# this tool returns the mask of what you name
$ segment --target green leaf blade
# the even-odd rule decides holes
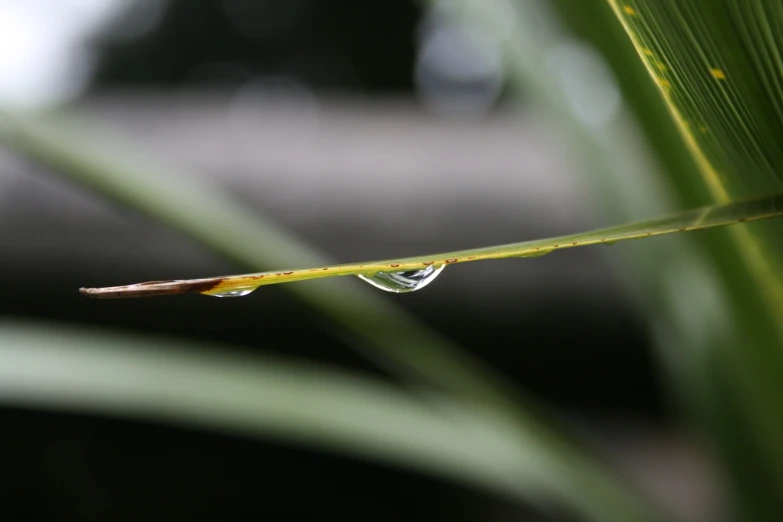
[[[115,287],[93,288],[82,288],[81,293],[89,297],[106,298],[143,297],[187,293],[200,293],[208,295],[223,294],[227,292],[252,291],[260,286],[350,275],[368,275],[383,272],[404,272],[461,263],[520,257],[533,257],[564,249],[602,244],[612,244],[617,242],[683,232],[697,231],[783,216],[783,196],[772,196],[746,201],[705,207],[639,222],[582,233],[545,239],[423,256],[298,269],[285,269],[276,271],[198,279],[149,282]]]

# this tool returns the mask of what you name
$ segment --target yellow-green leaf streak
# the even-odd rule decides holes
[[[763,0],[608,0],[633,43],[647,70],[658,86],[682,135],[698,164],[703,178],[716,201],[722,203],[758,195],[778,193],[783,189],[783,149],[780,145],[783,134],[783,31],[783,4]],[[753,228],[735,227],[733,236],[766,304],[774,318],[783,318],[783,282],[780,276],[783,251],[772,238],[779,237],[780,229],[779,225]],[[783,340],[783,321],[777,320],[779,334]]]
[[[485,260],[518,257],[534,257],[558,250],[600,244],[612,244],[620,241],[645,238],[673,233],[693,231],[783,216],[783,196],[772,196],[747,201],[704,207],[631,224],[601,229],[591,232],[497,246],[415,257],[374,261],[300,269],[290,269],[239,275],[188,280],[156,281],[113,287],[80,289],[85,296],[102,298],[144,297],[195,292],[210,295],[215,295],[233,291],[249,290],[265,285],[347,275],[366,275],[382,272],[401,272],[424,269],[429,266],[438,266]]]

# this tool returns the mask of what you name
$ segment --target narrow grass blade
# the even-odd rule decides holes
[[[425,256],[327,266],[188,280],[154,281],[122,286],[95,288],[82,288],[81,293],[89,297],[106,298],[144,297],[188,293],[199,293],[209,295],[231,294],[242,295],[260,286],[274,284],[349,275],[370,275],[382,272],[396,273],[413,271],[459,263],[518,257],[536,257],[558,250],[600,244],[610,244],[625,240],[638,239],[674,233],[704,230],[711,228],[783,216],[783,196],[772,196],[753,200],[705,207],[636,223],[597,230],[585,233],[469,250],[464,250]]]

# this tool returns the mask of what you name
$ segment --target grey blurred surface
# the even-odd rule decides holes
[[[105,127],[143,153],[182,168],[198,181],[232,193],[240,204],[249,205],[339,261],[348,261],[418,254],[512,242],[589,229],[600,223],[589,212],[576,165],[570,162],[563,146],[541,121],[523,114],[501,114],[473,121],[440,119],[406,103],[318,102],[312,99],[250,99],[213,95],[172,95],[103,96],[80,105],[79,113]],[[5,154],[0,179],[0,234],[16,245],[12,258],[34,263],[51,250],[78,266],[84,256],[110,259],[117,280],[134,271],[142,253],[148,265],[180,266],[194,264],[194,269],[211,275],[219,266],[201,259],[180,242],[160,238],[157,231],[78,189],[24,169]],[[495,315],[508,315],[507,298],[514,296],[514,308],[528,306],[567,290],[570,299],[591,300],[598,306],[621,304],[623,298],[600,252],[588,248],[550,256],[545,261],[531,260],[463,265],[451,271],[441,291],[483,303]],[[77,225],[101,240],[83,241],[63,233],[65,227]]]
[[[510,111],[471,120],[437,118],[410,103],[311,99],[263,95],[229,96],[216,93],[169,95],[139,92],[132,96],[119,93],[88,99],[75,108],[79,115],[138,154],[177,167],[189,178],[225,191],[340,262],[421,254],[512,242],[586,230],[603,223],[590,213],[578,168],[556,136],[536,116]],[[545,391],[586,401],[610,399],[631,408],[647,408],[658,402],[651,376],[645,337],[634,308],[606,262],[606,254],[619,246],[572,249],[541,258],[472,263],[451,267],[424,291],[390,298],[502,368],[526,376]],[[79,286],[106,286],[150,280],[213,276],[241,271],[187,239],[6,152],[0,166],[0,237],[5,248],[0,263],[7,287],[21,294],[10,310],[23,316],[71,313],[81,321],[132,322],[135,315],[159,308],[175,315],[150,315],[148,327],[169,332],[176,315],[183,322],[173,333],[221,336],[221,322],[264,313],[288,344],[296,344],[301,329],[285,315],[296,307],[274,286],[230,304],[202,297],[105,303],[78,297]],[[184,318],[194,315],[210,317],[197,334]]]

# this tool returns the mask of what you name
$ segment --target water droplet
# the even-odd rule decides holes
[[[528,258],[539,257],[547,254],[555,250],[553,249],[555,248],[541,248],[539,250],[527,253],[518,256],[516,257],[523,258]]]
[[[380,272],[369,275],[359,275],[358,277],[376,287],[388,292],[401,293],[410,292],[421,289],[434,280],[446,265],[442,265],[436,266],[432,265],[423,269],[398,272]]]
[[[615,240],[605,240],[607,241],[603,241],[602,244],[609,246],[616,244],[618,242]]]
[[[240,297],[245,296],[251,293],[256,288],[251,288],[249,289],[245,288],[243,289],[237,289],[218,293],[206,294],[215,297]]]

